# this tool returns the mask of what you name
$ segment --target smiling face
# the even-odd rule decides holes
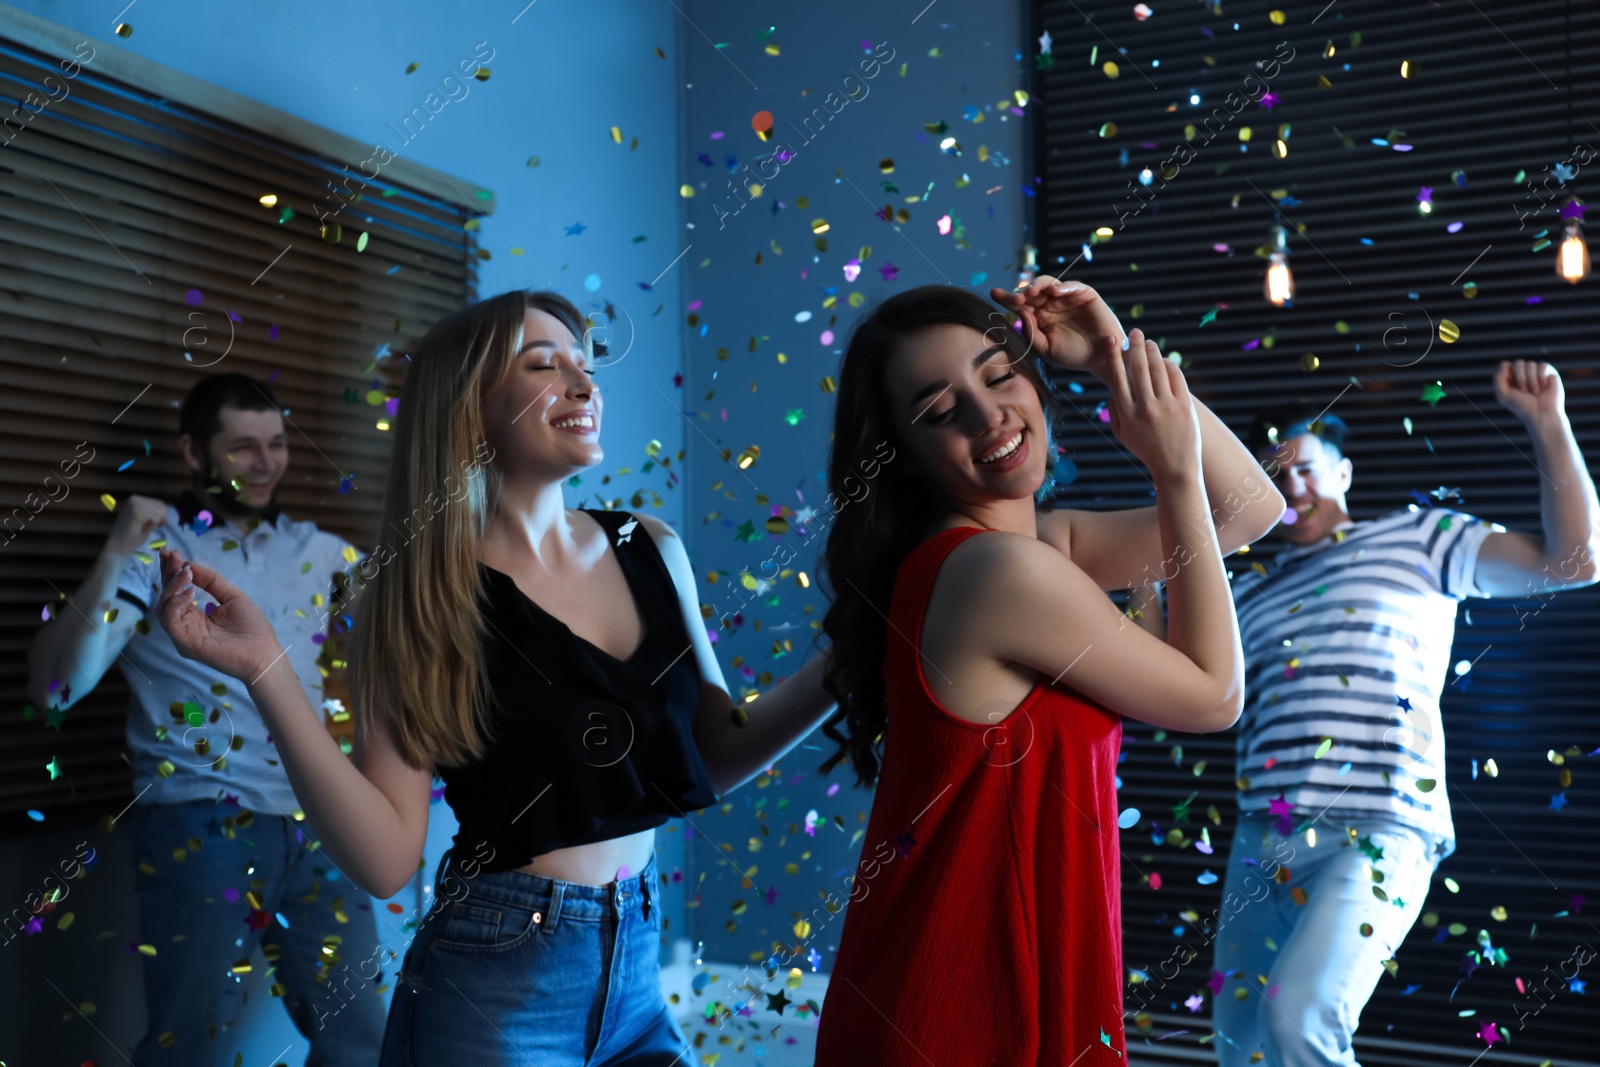
[[[1042,486],[1046,470],[1046,435],[1041,401],[1030,379],[1008,364],[1012,358],[1004,347],[989,344],[982,332],[967,326],[946,324],[926,328],[904,338],[889,358],[883,374],[892,420],[924,482],[956,508],[1030,497]]]
[[[1334,452],[1313,434],[1303,434],[1282,443],[1277,450],[1263,450],[1257,455],[1266,470],[1276,470],[1273,482],[1298,517],[1294,523],[1280,523],[1276,532],[1294,545],[1309,544],[1329,535],[1335,526],[1349,519],[1344,498],[1351,484],[1353,469],[1348,457],[1335,458]]]
[[[599,389],[592,379],[593,364],[584,346],[561,320],[543,311],[530,308],[525,311],[523,337],[505,379],[484,392],[482,402],[483,421],[489,444],[508,467],[521,471],[540,470],[562,478],[597,465],[604,459],[599,440],[602,405]]]
[[[276,410],[248,410],[226,405],[217,412],[221,428],[205,445],[204,455],[187,433],[180,437],[180,451],[202,487],[215,485],[222,487],[222,494],[200,494],[203,500],[218,499],[225,506],[232,502],[245,509],[260,510],[269,506],[288,464],[288,450],[283,416]]]

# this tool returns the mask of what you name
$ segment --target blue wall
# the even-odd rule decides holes
[[[823,502],[833,400],[820,383],[837,372],[851,326],[880,298],[935,281],[986,290],[1015,285],[1022,246],[1028,110],[1008,112],[1028,75],[1018,51],[1027,45],[1020,5],[921,5],[816,4],[799,16],[791,5],[706,0],[686,7],[697,31],[684,36],[686,144],[679,173],[692,187],[685,259],[686,396],[700,430],[689,437],[691,481],[686,513],[704,600],[715,613],[740,612],[738,627],[717,644],[734,698],[763,689],[807,660],[827,601],[814,582],[822,536],[803,539],[792,530],[803,508]],[[846,896],[871,801],[842,764],[824,781],[815,768],[836,749],[818,730],[760,787],[752,783],[694,821],[701,835],[690,841],[695,927],[709,959],[757,965],[780,945],[797,945],[796,921],[812,917],[828,893]],[[829,969],[844,917],[822,912],[806,943],[819,969]],[[793,573],[753,591],[740,578],[773,574],[772,554],[782,540],[797,548],[790,567],[814,580],[806,591]],[[760,140],[750,121],[762,109],[775,118],[772,140]],[[760,457],[742,473],[722,458],[758,446]],[[790,533],[771,535],[764,524],[775,513],[788,517]],[[910,220],[891,225],[875,214],[887,204]],[[957,138],[961,154],[940,150],[946,136]],[[811,836],[804,827],[812,809],[822,820]],[[825,219],[824,250],[812,227]],[[852,258],[861,261],[853,282],[845,271]],[[937,221],[948,214],[951,232],[942,235]],[[761,1000],[760,1020],[776,1024]],[[738,1000],[719,980],[723,1001]]]

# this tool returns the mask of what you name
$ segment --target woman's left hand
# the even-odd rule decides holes
[[[998,288],[990,290],[995,302],[1019,315],[1027,326],[1030,348],[1042,358],[1064,368],[1089,372],[1104,380],[1103,372],[1126,342],[1126,336],[1116,317],[1094,289],[1083,283],[1041,275],[1020,292],[1010,293]]]

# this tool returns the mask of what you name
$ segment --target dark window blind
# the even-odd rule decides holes
[[[379,176],[362,184],[357,167],[188,107],[97,73],[92,59],[75,67],[20,43],[0,41],[0,149],[0,647],[0,825],[19,832],[32,808],[53,818],[108,814],[131,798],[131,773],[123,754],[128,689],[116,668],[53,729],[40,709],[26,709],[26,652],[46,606],[74,593],[114,522],[101,495],[170,497],[190,481],[177,447],[177,407],[201,376],[232,370],[267,382],[285,409],[291,459],[278,496],[283,509],[370,549],[377,531],[389,448],[383,401],[398,394],[406,353],[432,322],[474,298],[477,258],[470,208]],[[326,693],[348,693],[335,654]],[[335,734],[349,736],[348,722],[329,724]]]
[[[1600,450],[1600,389],[1596,380],[1600,277],[1569,286],[1554,270],[1566,195],[1600,189],[1600,6],[1550,1],[1398,5],[1380,0],[1232,5],[1159,3],[1144,22],[1124,0],[1046,0],[1034,6],[1034,38],[1050,31],[1054,64],[1036,72],[1035,229],[1040,271],[1084,280],[1181,361],[1193,392],[1242,436],[1257,411],[1294,399],[1325,405],[1350,424],[1355,481],[1347,500],[1353,519],[1373,519],[1444,486],[1460,493],[1445,503],[1520,531],[1540,534],[1539,478],[1527,432],[1495,399],[1490,376],[1500,359],[1546,359],[1560,371],[1578,444]],[[1464,601],[1451,660],[1473,665],[1444,690],[1447,772],[1459,850],[1437,870],[1424,910],[1438,925],[1416,924],[1363,1014],[1355,1050],[1363,1064],[1471,1063],[1488,1046],[1476,1033],[1487,1022],[1510,1030],[1484,1061],[1595,1063],[1590,998],[1563,988],[1580,945],[1600,950],[1600,904],[1600,879],[1595,768],[1594,643],[1600,632],[1600,592],[1590,588],[1542,599]],[[1219,906],[1235,811],[1234,734],[1166,735],[1127,721],[1122,800],[1145,817],[1122,835],[1125,968],[1150,976],[1126,987],[1131,1063],[1213,1062],[1210,917]],[[1152,502],[1148,478],[1093,418],[1106,390],[1093,383],[1071,400],[1064,442],[1079,471],[1056,503],[1075,508],[1130,508]],[[1286,226],[1296,292],[1292,307],[1271,307],[1262,291],[1269,226]],[[1506,963],[1462,967],[1482,929]],[[1270,538],[1227,561],[1234,574],[1276,549]],[[1262,64],[1275,59],[1272,108],[1260,105]],[[1564,186],[1552,175],[1564,160],[1577,169]],[[1421,398],[1434,382],[1446,393],[1435,405]],[[1204,827],[1217,854],[1193,847]],[[1230,91],[1250,99],[1233,113]]]

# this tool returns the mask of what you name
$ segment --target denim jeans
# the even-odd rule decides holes
[[[233,1028],[243,1004],[233,965],[252,956],[258,944],[274,970],[270,981],[281,988],[281,1002],[311,1047],[306,1067],[371,1067],[378,1062],[385,1007],[374,986],[331,1017],[316,1010],[328,977],[345,961],[368,957],[376,946],[376,927],[369,896],[345,880],[329,881],[332,866],[289,817],[259,813],[230,840],[223,832],[222,820],[243,810],[202,800],[171,804],[135,804],[132,817],[141,942],[156,950],[142,959],[149,1030],[132,1055],[134,1066],[232,1067],[238,1052],[250,1063],[263,1053],[241,1045]],[[329,935],[341,938],[333,956],[322,951]],[[333,902],[341,896],[346,923],[335,918]]]
[[[657,865],[654,856],[638,875],[602,886],[566,882],[520,872],[476,872],[471,878],[445,877],[452,855],[447,850],[435,878],[438,905],[430,910],[406,953],[393,998],[383,1045],[382,1067],[537,1064],[541,1067],[697,1067],[698,1062],[662,994],[659,961],[662,915],[656,896]]]
[[[1221,1067],[1245,1067],[1259,1050],[1263,1067],[1356,1067],[1352,1041],[1361,1011],[1420,912],[1437,862],[1432,836],[1392,820],[1319,818],[1316,845],[1310,846],[1303,831],[1287,838],[1276,832],[1274,817],[1254,813],[1241,816],[1233,838],[1216,941],[1214,969],[1226,975],[1220,992],[1215,995],[1213,1017]],[[1360,844],[1383,850],[1375,859]],[[1296,901],[1294,889],[1304,889],[1304,904]],[[1278,882],[1280,868],[1288,871],[1287,882]],[[1358,840],[1351,840],[1346,827],[1355,829]]]

